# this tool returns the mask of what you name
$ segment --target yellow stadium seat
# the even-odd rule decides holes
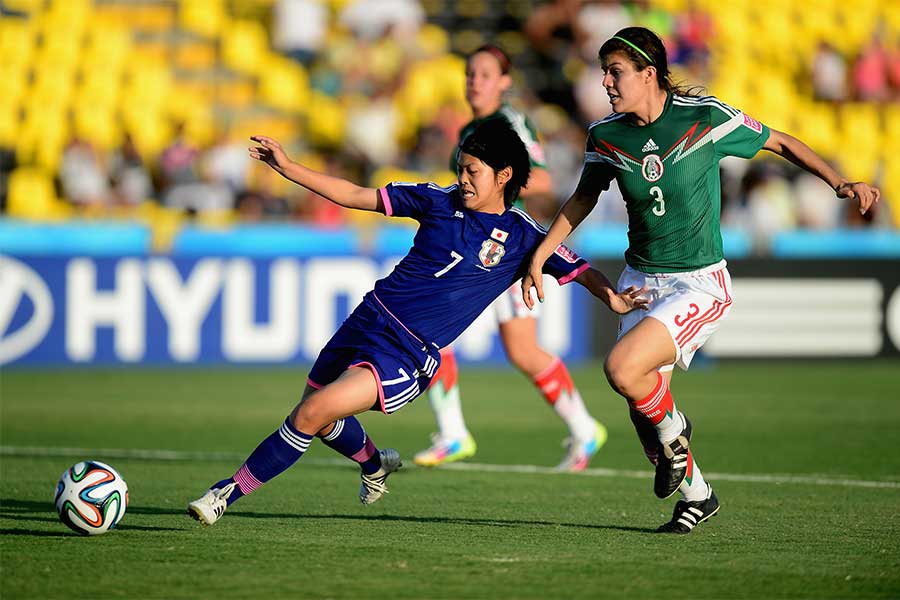
[[[16,66],[23,68],[29,64],[34,52],[37,38],[35,28],[31,21],[23,19],[0,18],[0,54],[3,64],[11,67]]]
[[[313,91],[310,96],[309,107],[307,113],[310,117],[307,123],[309,139],[314,145],[331,148],[337,147],[343,142],[346,122],[344,109],[338,101],[321,92]]]
[[[45,4],[45,0],[4,0],[3,4],[6,9],[27,13],[36,13],[43,9]]]
[[[876,156],[881,154],[882,134],[881,120],[878,108],[875,104],[867,103],[849,103],[842,106],[839,113],[840,133],[843,147],[848,149],[848,153],[865,156]]]
[[[236,20],[231,22],[227,29],[222,33],[222,59],[224,64],[230,68],[241,73],[250,74],[257,74],[264,63],[269,50],[269,44],[266,32],[262,25],[258,22],[246,20]]]
[[[179,0],[178,22],[184,29],[210,39],[218,38],[226,27],[228,18],[224,0]]]
[[[305,67],[289,59],[278,57],[270,59],[260,73],[259,90],[261,100],[278,109],[291,112],[302,112],[309,102],[310,92],[309,80]]]
[[[416,36],[416,45],[425,57],[429,57],[443,54],[448,52],[450,48],[450,42],[448,33],[445,29],[433,24],[425,24],[420,29]]]
[[[58,163],[59,154],[69,135],[69,127],[64,105],[43,104],[39,105],[31,104],[25,106],[25,114],[17,135],[16,151],[18,163],[24,165],[39,163],[53,170]]]
[[[18,102],[4,100],[0,100],[0,145],[7,147],[13,147],[17,143],[17,139],[20,127],[19,106]]]
[[[74,113],[74,127],[76,135],[88,141],[97,148],[104,151],[111,151],[121,145],[123,137],[120,125],[112,106],[99,104],[86,104],[77,107]]]
[[[57,198],[54,189],[53,178],[47,170],[31,167],[21,167],[14,170],[10,176],[8,192],[7,212],[10,216],[24,219],[39,220],[60,220],[70,215],[72,211],[71,207]]]
[[[124,26],[111,23],[105,20],[98,22],[92,22],[86,37],[85,45],[82,55],[82,64],[85,72],[89,73],[93,71],[120,72],[129,60],[129,56],[132,49],[132,34]]]
[[[172,74],[165,65],[147,60],[139,60],[134,63],[129,70],[123,92],[125,102],[132,102],[147,106],[159,107],[164,105],[171,97],[173,82]]]

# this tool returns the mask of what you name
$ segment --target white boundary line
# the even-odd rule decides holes
[[[143,449],[97,449],[52,447],[0,446],[0,456],[37,457],[83,457],[94,456],[100,458],[169,461],[241,461],[246,458],[246,454],[230,452],[197,452]],[[900,481],[888,481],[866,480],[810,474],[802,475],[777,474],[767,475],[757,474],[707,473],[706,477],[712,481],[729,481],[746,483],[786,484],[884,489],[900,489]],[[566,473],[558,471],[554,468],[531,465],[506,465],[459,462],[439,467],[444,470],[490,473],[507,473],[604,477],[639,479],[650,479],[654,473],[649,470],[628,470],[601,468],[590,468],[578,473]],[[319,466],[348,466],[346,459],[331,458],[308,458],[303,463]]]

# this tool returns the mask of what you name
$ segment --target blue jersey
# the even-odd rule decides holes
[[[423,341],[440,348],[451,343],[500,295],[523,276],[530,255],[547,232],[522,210],[513,207],[499,215],[473,211],[465,208],[455,185],[444,188],[432,183],[422,184],[393,183],[379,190],[387,216],[411,217],[420,223],[412,248],[388,276],[376,282],[372,296],[411,333]],[[565,284],[587,269],[589,264],[562,244],[545,264],[544,271],[555,277],[560,284]]]

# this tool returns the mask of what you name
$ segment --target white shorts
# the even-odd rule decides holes
[[[646,296],[651,300],[649,311],[636,310],[622,316],[620,320],[618,337],[620,338],[646,317],[653,317],[665,325],[675,344],[676,350],[675,364],[662,367],[660,371],[670,371],[676,364],[686,371],[695,353],[718,328],[730,311],[732,303],[732,292],[731,279],[724,260],[700,270],[690,272],[647,274],[626,266],[618,282],[618,290],[622,291],[630,286],[647,288]]]
[[[534,310],[529,310],[522,298],[521,283],[519,280],[493,301],[491,306],[495,313],[498,324],[502,324],[517,318],[537,318],[539,314],[539,303],[535,302]]]

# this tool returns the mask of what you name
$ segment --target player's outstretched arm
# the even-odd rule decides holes
[[[530,289],[534,286],[539,301],[543,302],[544,298],[542,283],[543,266],[556,249],[593,209],[597,202],[600,193],[579,187],[571,197],[564,203],[550,227],[545,238],[538,246],[533,254],[526,274],[522,280],[522,293],[524,302],[529,309],[533,308],[534,303]]]
[[[850,182],[843,177],[809,147],[800,140],[788,134],[772,129],[770,135],[763,148],[779,155],[820,178],[831,186],[839,197],[857,200],[859,204],[859,212],[864,215],[880,198],[880,189],[863,182]]]
[[[618,293],[613,285],[603,273],[593,268],[589,268],[575,277],[574,281],[582,285],[602,301],[615,313],[624,314],[636,309],[647,310],[650,301],[643,295],[646,290],[632,286]]]
[[[259,144],[248,149],[251,157],[266,163],[274,170],[286,178],[312,191],[341,206],[354,209],[383,212],[383,206],[376,189],[359,186],[344,179],[317,172],[290,159],[278,141],[269,136],[251,136],[251,140]]]

